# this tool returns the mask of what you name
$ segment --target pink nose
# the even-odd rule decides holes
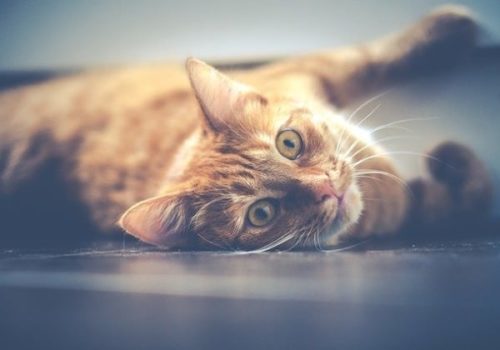
[[[332,182],[328,180],[317,184],[312,187],[312,189],[316,203],[320,203],[332,198],[337,198],[340,202],[343,198],[343,194],[339,193],[335,189],[331,183]]]

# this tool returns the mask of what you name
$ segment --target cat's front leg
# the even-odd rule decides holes
[[[432,72],[449,68],[467,56],[476,46],[478,26],[474,18],[468,10],[461,6],[449,5],[438,8],[427,15],[404,31],[385,37],[357,48],[360,56],[364,55],[365,59],[360,58],[360,64],[358,70],[354,70],[351,75],[344,77],[346,90],[342,90],[342,82],[333,81],[332,88],[339,91],[338,96],[341,103],[347,103],[353,99],[397,82],[402,81]]]
[[[445,69],[459,61],[475,48],[478,28],[476,21],[465,7],[448,5],[434,10],[406,30],[362,45],[328,50],[279,62],[259,69],[260,74],[286,79],[290,76],[305,75],[316,79],[315,90],[331,103],[339,107],[344,107],[360,97],[399,81],[405,80],[438,69]]]
[[[368,45],[368,49],[372,57],[371,61],[375,64],[374,68],[381,83],[391,82],[415,76],[438,69],[447,68],[461,60],[475,48],[477,39],[478,25],[470,12],[465,7],[454,5],[448,5],[436,9],[409,28],[401,33],[378,40]],[[366,67],[372,70],[373,67]]]

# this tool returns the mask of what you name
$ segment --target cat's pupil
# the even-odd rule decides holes
[[[258,208],[255,212],[257,219],[263,221],[267,219],[268,215],[267,211],[263,208]]]
[[[292,140],[288,139],[285,139],[284,141],[284,145],[288,148],[295,148],[295,144]]]

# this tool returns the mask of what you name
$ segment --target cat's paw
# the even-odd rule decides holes
[[[430,156],[427,162],[430,173],[434,179],[443,184],[448,188],[456,206],[463,212],[481,212],[486,211],[491,207],[492,197],[492,184],[485,166],[483,163],[471,149],[462,144],[450,141],[441,144],[436,147],[430,152]]]
[[[459,55],[471,50],[475,46],[478,32],[478,24],[470,11],[465,7],[457,5],[445,5],[436,9],[423,18],[423,20],[419,23],[418,28],[423,34],[427,48],[435,55]]]
[[[455,187],[463,185],[470,178],[473,171],[478,162],[474,153],[468,147],[456,142],[449,141],[438,145],[429,154],[430,157],[427,162],[430,173],[438,181],[449,186]]]
[[[392,40],[382,42],[385,47],[376,47],[375,52],[391,53],[387,56],[389,61],[387,74],[392,74],[397,77],[411,75],[417,75],[421,73],[449,67],[467,57],[476,47],[479,26],[474,18],[465,7],[448,5],[439,8],[431,12],[400,35],[394,36]]]

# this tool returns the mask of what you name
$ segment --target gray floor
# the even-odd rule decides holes
[[[5,250],[0,253],[0,338],[6,349],[35,348],[49,349],[62,348],[136,349],[159,348],[194,349],[242,348],[291,349],[391,348],[404,349],[497,349],[500,345],[500,238],[420,244],[397,249],[383,250],[359,246],[352,251],[330,252],[299,252],[258,254],[161,252],[137,243],[102,243],[85,249],[56,251],[27,251]]]

